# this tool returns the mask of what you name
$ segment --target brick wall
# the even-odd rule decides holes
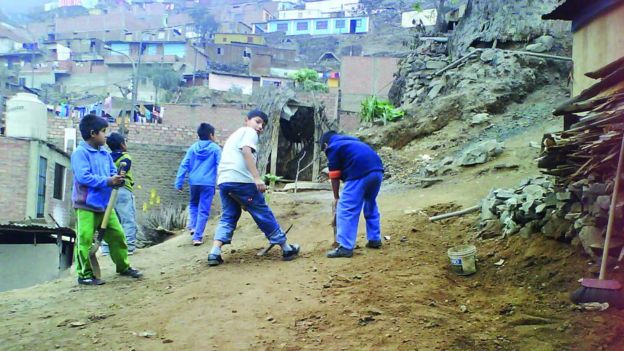
[[[25,185],[16,183],[16,179],[27,179],[28,170],[29,148],[29,141],[0,136],[0,210],[1,216],[0,221],[15,220],[24,220],[26,211],[27,188]]]
[[[225,106],[217,105],[192,105],[170,104],[164,104],[165,114],[163,121],[164,125],[169,125],[179,127],[184,127],[193,130],[194,137],[197,126],[203,122],[209,123],[215,127],[216,131],[216,137],[218,141],[223,141],[237,129],[242,126],[245,114],[252,108],[250,106],[242,105],[229,105]]]
[[[133,174],[136,182],[134,191],[136,199],[137,212],[142,214],[143,204],[147,204],[148,208],[152,208],[156,206],[158,197],[162,206],[185,204],[188,202],[188,184],[185,184],[184,193],[179,193],[173,186],[178,167],[186,152],[187,147],[179,146],[166,146],[139,144],[129,143],[128,150],[133,159]],[[152,190],[157,198],[155,198],[151,196]]]
[[[398,59],[390,57],[367,57],[347,56],[343,58],[340,71],[340,88],[342,92],[342,103],[341,109],[347,111],[356,112],[360,110],[360,104],[366,96],[374,95],[384,98],[388,98],[388,93],[394,79],[394,74],[398,69]]]

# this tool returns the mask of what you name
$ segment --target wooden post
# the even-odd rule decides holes
[[[278,148],[279,144],[280,124],[280,120],[279,115],[272,127],[271,144],[271,155],[270,153],[271,160],[270,169],[270,173],[275,176],[277,175],[277,166]]]
[[[321,124],[320,117],[318,114],[318,108],[315,104],[314,121],[314,126],[313,155],[312,177],[311,181],[315,181],[318,179],[320,171],[319,146],[318,141],[320,137],[319,132],[321,128]]]

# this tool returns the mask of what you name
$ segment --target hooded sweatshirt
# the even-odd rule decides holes
[[[216,186],[217,168],[220,161],[221,153],[220,147],[215,143],[209,140],[200,140],[192,145],[187,152],[178,170],[175,185],[175,189],[182,189],[186,175],[188,174],[189,180],[189,185],[193,185]]]
[[[384,172],[382,161],[375,151],[367,144],[354,137],[346,135],[333,135],[325,151],[328,161],[328,168],[330,171],[341,170],[341,179],[344,181],[359,179],[373,172],[377,171]]]
[[[71,165],[74,176],[74,182],[72,192],[72,199],[74,208],[89,210],[95,212],[104,212],[110,197],[113,188],[108,185],[108,178],[116,174],[116,168],[110,155],[103,147],[95,149],[83,140],[71,155]]]

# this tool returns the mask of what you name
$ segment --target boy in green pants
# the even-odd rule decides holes
[[[101,224],[113,187],[122,185],[124,181],[123,175],[117,175],[117,170],[109,153],[101,147],[107,142],[105,135],[108,124],[105,119],[92,115],[87,115],[80,121],[79,128],[83,140],[72,154],[71,159],[71,165],[74,176],[74,184],[72,192],[73,205],[76,210],[76,229],[77,235],[75,253],[76,264],[79,284],[88,285],[102,285],[105,281],[95,278],[88,257],[93,242],[94,234]],[[128,261],[128,250],[124,233],[118,218],[113,210],[110,217],[104,237],[109,246],[111,259],[115,263],[117,273],[134,278],[140,278],[142,273],[131,267]]]

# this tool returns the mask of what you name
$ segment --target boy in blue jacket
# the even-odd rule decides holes
[[[215,131],[214,127],[207,123],[201,123],[197,130],[197,133],[200,140],[192,145],[187,152],[179,167],[175,183],[175,188],[182,191],[186,175],[188,174],[190,189],[189,214],[189,222],[187,227],[191,232],[193,246],[200,246],[203,242],[203,235],[205,227],[209,217],[212,202],[215,191],[215,187],[217,175],[217,168],[219,164],[221,155],[221,149],[214,141],[214,135]]]
[[[117,174],[117,170],[109,153],[101,147],[105,144],[106,139],[105,135],[108,124],[105,119],[92,115],[87,115],[80,122],[79,127],[83,140],[71,155],[71,165],[74,176],[72,195],[73,205],[76,211],[76,230],[77,234],[75,256],[79,284],[90,285],[99,285],[104,284],[103,280],[95,278],[88,258],[90,249],[92,245],[94,234],[101,225],[104,215],[113,187],[122,185],[124,181],[123,176]],[[124,232],[114,210],[110,215],[104,237],[109,246],[110,256],[116,267],[117,274],[134,278],[140,278],[142,273],[131,267],[128,261],[128,249],[126,244]]]
[[[377,249],[381,247],[380,218],[376,200],[383,178],[384,169],[381,159],[372,148],[355,137],[344,135],[340,135],[334,131],[329,131],[323,134],[319,142],[328,159],[329,176],[331,181],[334,198],[333,209],[336,214],[336,223],[337,229],[336,240],[339,246],[327,253],[327,257],[331,258],[344,257],[352,257],[357,237],[358,222],[363,206],[366,222],[367,242],[366,247]],[[339,192],[341,179],[345,183],[341,196]]]

